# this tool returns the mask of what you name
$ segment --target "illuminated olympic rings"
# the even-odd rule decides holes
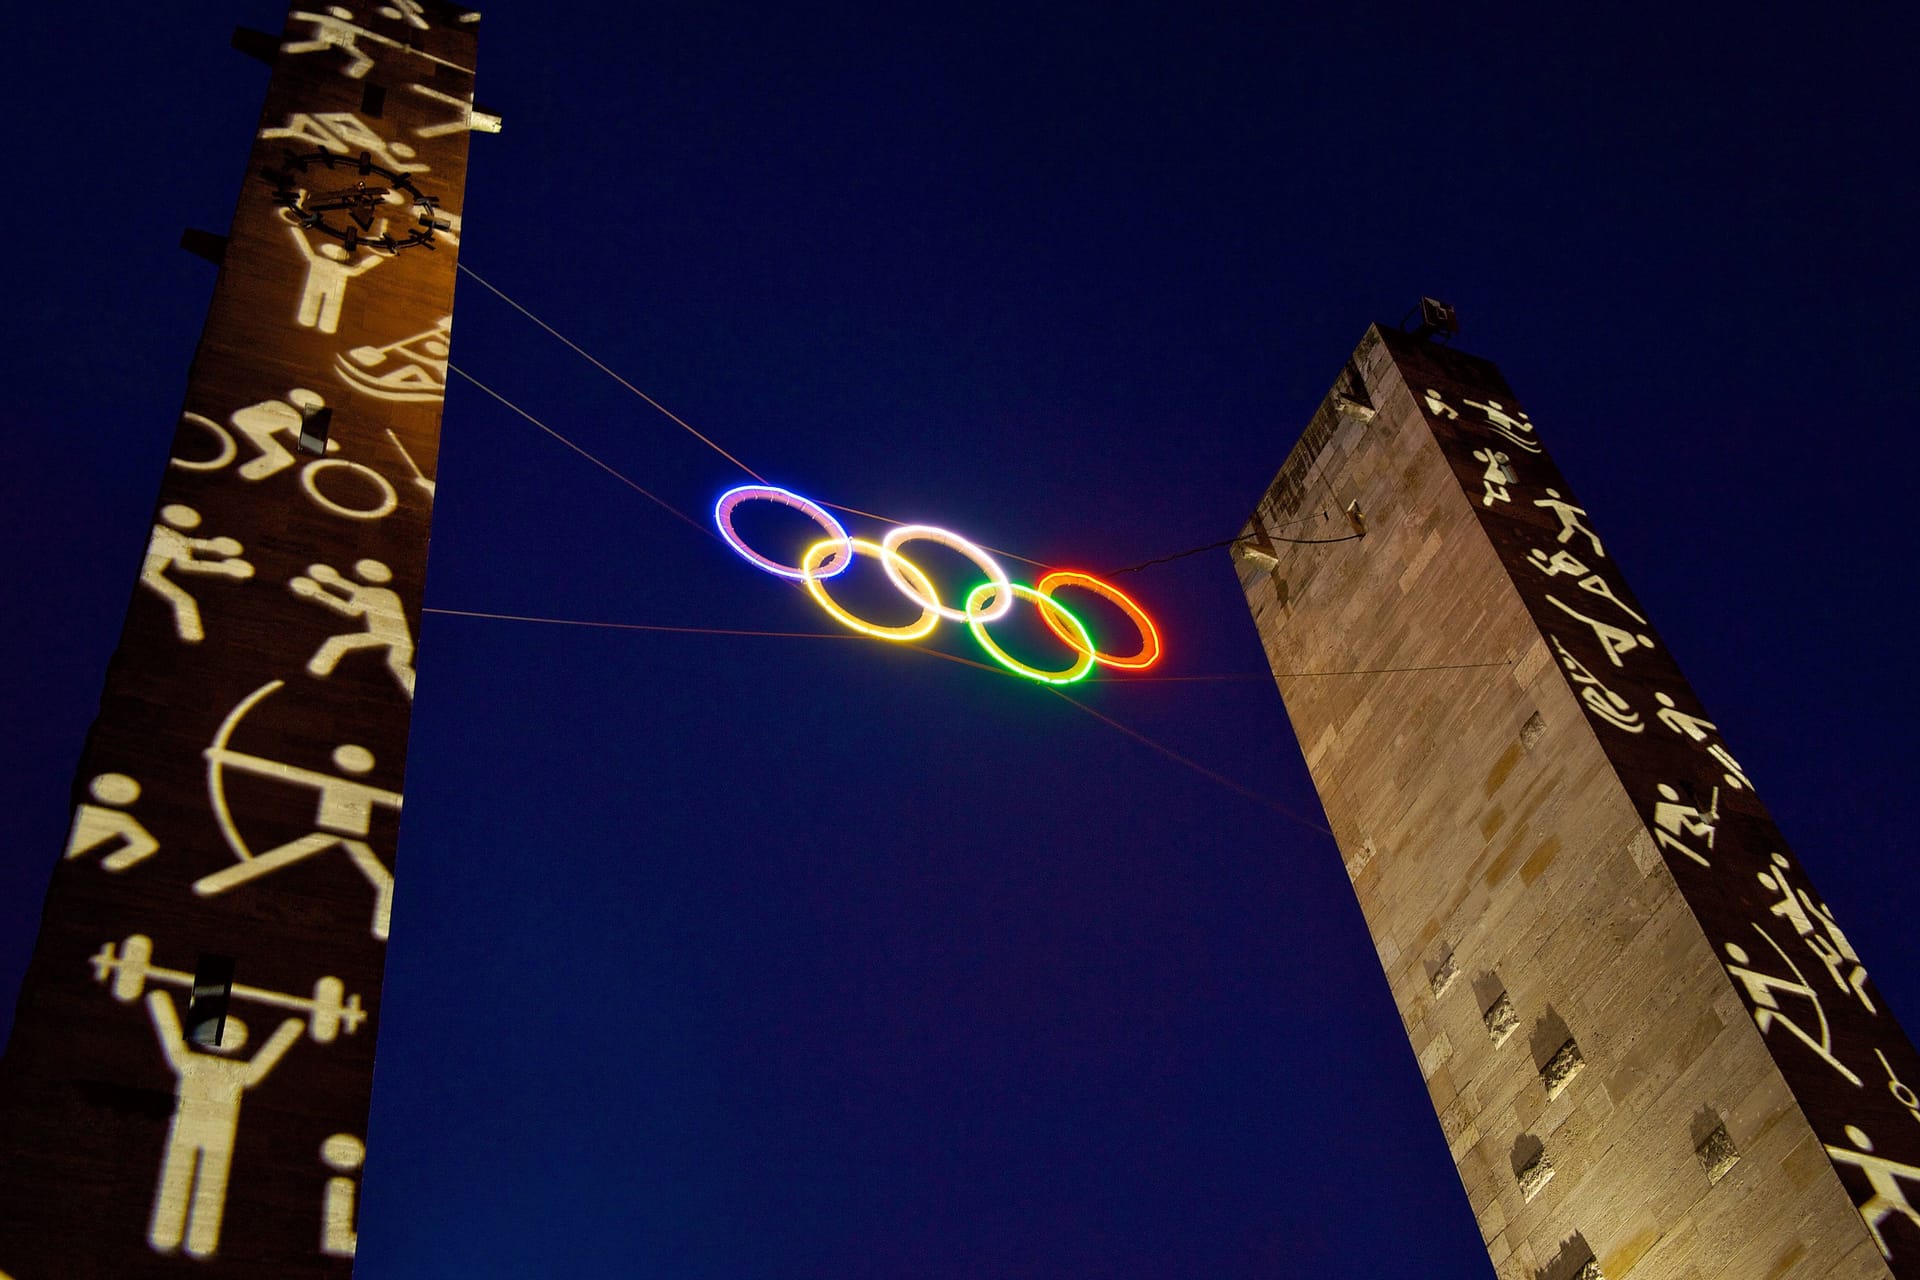
[[[915,642],[931,634],[941,620],[964,622],[980,646],[999,664],[1021,677],[1052,684],[1071,683],[1087,677],[1096,663],[1119,670],[1142,670],[1158,663],[1162,650],[1156,626],[1137,602],[1103,579],[1077,571],[1050,571],[1034,586],[1013,582],[987,550],[951,530],[920,524],[895,526],[880,542],[850,536],[842,525],[820,505],[778,486],[752,483],[725,491],[715,505],[714,516],[723,538],[739,555],[764,571],[801,583],[822,609],[843,626],[869,636],[899,642]],[[797,565],[784,564],[749,547],[733,527],[732,514],[741,503],[753,500],[771,501],[800,512],[830,536],[810,544]],[[861,554],[877,558],[892,584],[921,611],[919,618],[903,625],[883,625],[856,616],[832,599],[823,583],[845,571]],[[1047,629],[1074,651],[1074,660],[1062,670],[1034,667],[1012,656],[988,634],[988,625],[1005,618],[1018,598],[1034,602]],[[1139,650],[1123,657],[1099,652],[1085,624],[1053,594],[1061,588],[1085,589],[1120,609],[1140,634]],[[943,603],[931,578],[898,550],[914,541],[936,542],[970,561],[986,576],[967,591],[959,608]]]

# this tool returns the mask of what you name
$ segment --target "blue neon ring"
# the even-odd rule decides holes
[[[766,572],[795,581],[832,578],[850,567],[855,555],[852,540],[842,525],[821,506],[787,489],[767,484],[749,484],[735,487],[722,494],[715,504],[714,519],[723,539],[743,558]],[[773,501],[797,510],[820,525],[838,545],[833,554],[836,561],[810,574],[801,566],[790,566],[762,555],[745,544],[731,524],[732,510],[742,502],[756,499]]]

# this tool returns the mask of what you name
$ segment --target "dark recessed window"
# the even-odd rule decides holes
[[[327,445],[332,413],[332,408],[324,406],[301,406],[302,421],[299,436],[299,448],[301,452],[317,455],[324,454]]]
[[[217,1047],[222,1043],[233,982],[234,962],[230,957],[202,954],[196,968],[187,1016],[187,1038],[191,1043]]]

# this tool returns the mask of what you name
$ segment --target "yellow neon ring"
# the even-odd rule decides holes
[[[987,582],[978,584],[967,595],[967,623],[975,638],[994,659],[1015,673],[1039,681],[1052,684],[1072,683],[1085,677],[1092,669],[1094,662],[1091,640],[1082,624],[1066,608],[1034,588],[1020,583],[1008,583],[1011,596],[1022,596],[1032,599],[1039,607],[1049,626],[1058,632],[1051,615],[1057,613],[1079,632],[1080,642],[1074,643],[1076,662],[1064,671],[1047,672],[1016,660],[989,637],[985,621],[974,613],[975,600],[983,594],[998,591],[999,583]]]
[[[930,541],[959,553],[987,573],[990,586],[1003,587],[1010,584],[1008,576],[995,560],[975,543],[947,529],[929,525],[902,525],[889,530],[881,544],[897,553],[898,545],[917,540]],[[970,611],[943,606],[935,594],[920,596],[894,569],[891,561],[882,561],[889,577],[898,589],[922,606],[934,608],[943,618],[953,621],[967,621]],[[984,622],[998,621],[1012,609],[1013,597],[1009,594],[998,598],[993,606],[980,616]]]
[[[1135,625],[1142,639],[1142,647],[1137,653],[1123,658],[1110,657],[1093,650],[1090,643],[1085,651],[1100,664],[1117,669],[1138,670],[1153,666],[1161,658],[1161,647],[1157,631],[1143,609],[1117,588],[1094,576],[1076,571],[1054,571],[1041,578],[1034,590],[1051,600],[1053,590],[1061,586],[1080,587],[1103,597],[1119,607]],[[1050,629],[1065,642],[1079,649],[1081,643],[1056,624],[1051,613],[1043,610],[1042,617]]]
[[[922,615],[916,622],[896,627],[887,627],[857,618],[831,600],[814,570],[832,554],[850,546],[852,553],[847,562],[849,568],[852,557],[864,553],[879,556],[884,566],[895,561],[925,594],[923,599],[935,599],[933,584],[924,572],[893,550],[867,539],[855,538],[830,538],[815,543],[802,555],[799,568],[806,588],[824,611],[848,628],[884,640],[906,642],[922,639],[931,633],[941,620],[937,611],[922,604]]]

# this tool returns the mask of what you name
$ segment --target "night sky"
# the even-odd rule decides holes
[[[1632,18],[1473,6],[735,6],[502,4],[480,27],[479,98],[507,127],[473,141],[460,260],[777,484],[1071,567],[1111,570],[1234,535],[1370,321],[1396,321],[1425,292],[1458,306],[1462,348],[1497,361],[1896,1013],[1919,1026],[1909,800],[1919,759],[1912,652],[1916,174],[1904,151],[1914,30],[1848,6],[1814,6],[1777,25],[1748,7],[1665,6]],[[1491,1270],[1229,563],[1218,549],[1126,577],[1163,626],[1167,675],[1238,678],[1081,684],[1073,698],[1263,797],[1259,804],[1026,682],[871,641],[627,631],[431,614],[425,618],[357,1271],[364,1280],[427,1276],[1485,1278]],[[267,72],[225,46],[233,23],[280,30],[273,2],[127,10],[42,6],[10,22],[7,318],[4,705],[0,806],[0,1029],[6,1026],[66,822],[70,780],[127,604],[214,270],[175,247],[182,227],[226,228]],[[814,606],[456,378],[447,398],[428,607],[686,628],[833,632]],[[453,362],[697,521],[742,473],[465,276],[460,279]],[[930,644],[981,658],[951,623]]]

